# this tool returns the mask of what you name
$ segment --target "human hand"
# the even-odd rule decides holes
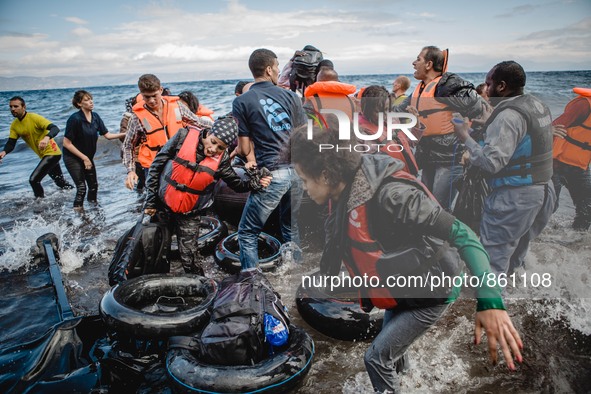
[[[292,62],[296,57],[302,56],[306,54],[306,52],[301,50],[296,50],[294,53],[294,54],[291,59]]]
[[[49,136],[46,136],[42,139],[41,139],[38,146],[40,151],[43,152],[47,146],[49,142],[50,138]]]
[[[158,211],[154,208],[147,208],[143,210],[146,215],[153,216],[154,216],[154,214]]]
[[[563,125],[556,125],[551,129],[553,129],[553,133],[554,137],[563,138],[567,135],[567,131],[565,126]]]
[[[469,132],[470,134],[469,120],[467,117],[463,117],[458,113],[454,113],[451,122],[454,127],[454,131],[458,138],[464,143],[470,136]]]
[[[520,364],[523,360],[520,349],[523,349],[523,344],[521,339],[510,318],[505,310],[497,309],[491,309],[487,310],[476,312],[475,323],[475,344],[477,345],[481,342],[482,329],[484,328],[487,336],[490,359],[494,366],[498,361],[497,347],[499,345],[510,370],[515,370],[515,365],[513,361],[513,355]]]
[[[231,160],[232,159],[236,156],[237,156],[238,152],[238,148],[237,147],[233,149],[229,156]]]
[[[405,111],[413,115],[418,118],[419,116],[419,112],[416,107],[412,106],[407,106]]]
[[[125,181],[125,185],[128,189],[133,190],[133,188],[137,185],[138,181],[138,177],[136,173],[132,171],[130,171],[127,176],[126,180]]]
[[[259,183],[265,188],[269,186],[271,182],[272,178],[272,176],[265,176],[261,178]]]
[[[91,160],[87,157],[85,156],[83,160],[83,163],[86,170],[88,170],[92,169],[92,164]]]
[[[6,152],[5,151],[1,151],[0,154],[0,163],[2,163],[2,159],[6,156]]]
[[[470,162],[470,155],[468,151],[465,151],[462,155],[460,162],[461,165],[465,166],[469,164]]]
[[[257,168],[257,164],[256,161],[249,161],[243,166],[247,169],[255,169]]]

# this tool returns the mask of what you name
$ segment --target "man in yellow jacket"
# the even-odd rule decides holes
[[[9,102],[11,114],[15,118],[11,124],[9,138],[0,154],[0,164],[5,156],[13,150],[18,139],[22,138],[31,149],[39,156],[41,160],[29,178],[29,182],[34,192],[36,198],[44,198],[44,190],[41,184],[42,179],[47,175],[51,177],[58,187],[62,189],[71,189],[74,187],[66,181],[64,177],[59,163],[62,153],[59,147],[53,138],[60,132],[59,128],[54,124],[40,115],[26,111],[26,106],[25,101],[22,97],[16,96],[11,98]]]

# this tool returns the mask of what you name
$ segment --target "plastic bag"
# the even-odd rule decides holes
[[[474,231],[478,234],[485,200],[490,192],[490,188],[482,171],[476,167],[469,167],[465,172],[457,187],[459,191],[453,212],[455,217],[469,226]]]
[[[268,342],[271,346],[282,346],[287,343],[288,339],[288,331],[283,322],[276,318],[271,314],[265,313],[264,319],[265,335]]]

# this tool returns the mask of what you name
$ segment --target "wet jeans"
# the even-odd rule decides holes
[[[59,162],[62,155],[49,155],[43,157],[31,175],[30,174],[29,182],[34,192],[35,197],[44,197],[44,190],[41,184],[42,179],[48,174],[59,188],[66,189],[73,189],[72,185],[67,182],[64,177]]]
[[[586,170],[579,167],[569,165],[555,160],[554,163],[554,170],[553,181],[557,199],[557,209],[562,186],[566,187],[575,206],[575,216],[572,227],[578,230],[589,230],[591,223],[591,171],[588,166]]]
[[[444,304],[429,307],[399,310],[393,309],[385,311],[382,330],[374,340],[365,354],[364,360],[366,368],[375,391],[382,393],[386,392],[391,393],[399,391],[399,378],[398,374],[409,367],[406,352],[409,347],[433,325],[443,315],[449,304]]]
[[[430,190],[442,207],[448,211],[451,211],[451,206],[457,194],[457,190],[454,184],[457,180],[461,179],[463,175],[463,167],[459,164],[452,165],[433,164],[429,164],[422,167],[421,179],[422,183]]]
[[[242,269],[257,267],[259,259],[258,254],[258,237],[272,212],[279,206],[280,228],[283,242],[294,242],[299,245],[299,236],[297,224],[297,216],[303,190],[299,178],[292,167],[284,167],[273,171],[271,184],[266,188],[258,192],[251,192],[246,202],[238,228],[238,239],[240,251],[240,260]]]

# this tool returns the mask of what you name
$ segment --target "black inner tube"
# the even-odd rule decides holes
[[[279,245],[269,244],[269,238],[262,235],[260,235],[258,239],[258,246],[259,260],[265,260],[274,257],[278,252]],[[238,256],[240,255],[237,233],[231,235],[224,240],[224,247],[229,251],[234,254]]]

